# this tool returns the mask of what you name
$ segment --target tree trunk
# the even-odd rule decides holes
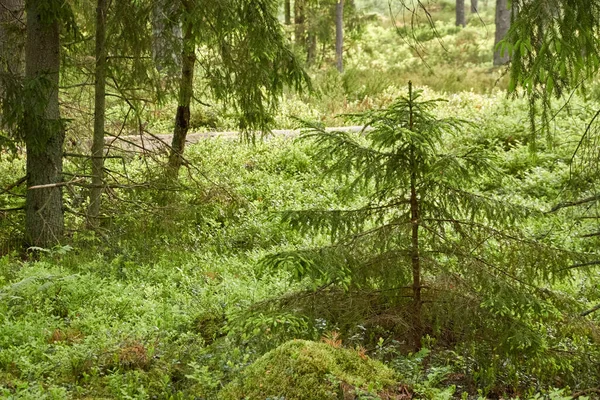
[[[420,218],[419,203],[417,193],[417,181],[416,172],[418,167],[413,150],[411,148],[411,169],[410,184],[411,194],[410,199],[412,235],[411,242],[411,259],[413,283],[412,285],[413,297],[413,314],[412,318],[413,332],[413,343],[415,351],[419,351],[421,344],[421,340],[423,333],[421,311],[422,306],[421,291],[421,274],[419,244],[419,232]],[[412,83],[409,81],[409,97],[410,101],[409,112],[409,129],[413,130],[414,126],[412,101],[413,101]]]
[[[181,26],[178,22],[179,1],[161,0],[155,0],[152,12],[152,54],[155,66],[158,71],[162,71],[166,69],[168,74],[172,74],[176,77],[176,71],[181,69],[180,60],[180,45],[182,38]]]
[[[92,148],[91,152],[92,158],[92,185],[90,197],[90,202],[88,210],[88,223],[97,227],[103,189],[104,149],[105,113],[105,97],[106,75],[107,62],[106,41],[106,30],[107,0],[97,0],[96,19],[96,40],[95,55],[96,59],[95,70],[95,101],[94,130]]]
[[[498,47],[498,43],[506,36],[511,24],[511,12],[508,8],[508,0],[496,0],[496,12],[495,17],[496,29],[495,33],[494,56],[493,62],[494,66],[499,66],[507,64],[510,60],[510,56],[508,52],[504,52]]]
[[[284,3],[284,9],[285,25],[291,25],[291,0],[285,0]]]
[[[295,41],[296,45],[305,48],[306,46],[305,8],[305,0],[295,0],[294,5],[294,13],[295,35]]]
[[[466,26],[465,7],[465,0],[456,0],[456,26]]]
[[[471,13],[478,13],[478,0],[471,0]]]
[[[339,72],[342,73],[343,71],[343,55],[344,33],[343,17],[344,15],[344,0],[338,0],[336,7],[336,65]]]
[[[189,129],[190,115],[190,107],[193,90],[194,68],[196,59],[195,52],[196,47],[193,32],[193,22],[184,18],[183,34],[182,69],[179,92],[178,106],[175,121],[174,132],[169,156],[167,176],[169,180],[176,181],[183,160],[183,156],[187,134]],[[191,12],[189,3],[186,12]]]
[[[309,30],[307,37],[307,65],[310,66],[314,65],[316,61],[317,55],[317,37],[315,33]]]
[[[0,98],[4,98],[5,91],[3,79],[18,79],[23,77],[24,73],[24,65],[23,60],[24,56],[25,34],[24,29],[25,24],[23,20],[24,0],[0,0],[0,76],[4,76],[0,79]],[[2,125],[1,116],[0,114],[0,125]]]
[[[62,159],[64,132],[60,118],[58,98],[58,90],[60,63],[59,22],[56,12],[48,12],[45,0],[28,0],[27,5],[26,71],[25,78],[30,83],[26,85],[36,87],[35,92],[27,93],[25,97],[26,105],[24,119],[25,140],[27,155],[27,182],[25,232],[27,245],[49,247],[60,243],[63,235],[64,225],[61,187],[55,184],[62,182]],[[43,188],[34,188],[43,184]]]

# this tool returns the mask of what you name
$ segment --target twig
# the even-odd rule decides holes
[[[583,235],[580,235],[580,237],[585,238],[595,237],[600,236],[600,232],[594,232],[592,233],[587,234]]]
[[[23,210],[26,208],[23,206],[21,206],[19,207],[3,209],[0,209],[0,212],[5,212],[18,211]]]
[[[118,155],[114,156],[110,156],[106,155],[107,156],[102,156],[94,157],[90,155],[71,153],[63,153],[64,158],[65,157],[82,158],[94,158],[113,159],[121,159],[124,157]]]
[[[27,180],[27,176],[24,176],[17,181],[8,186],[1,191],[0,194],[8,193],[14,188],[20,185],[26,181]]]
[[[580,316],[584,317],[600,309],[600,303],[592,308],[581,313]]]
[[[81,182],[85,180],[84,178],[80,178],[67,182],[62,182],[50,184],[38,185],[29,187],[28,190],[39,189],[52,188],[65,186],[70,185]]]
[[[581,396],[586,394],[593,393],[600,394],[600,388],[590,388],[588,389],[583,390],[573,393],[572,395],[573,399],[575,399]]]
[[[560,203],[552,208],[548,213],[551,213],[556,211],[562,208],[575,206],[595,201],[600,200],[600,195],[596,195],[587,198],[575,201],[569,202]]]
[[[593,261],[582,263],[574,264],[564,268],[561,268],[560,271],[563,271],[578,268],[585,267],[589,266],[600,265],[600,260],[595,260],[597,261]]]

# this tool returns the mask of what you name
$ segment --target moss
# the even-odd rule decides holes
[[[380,362],[372,360],[352,350],[337,348],[325,343],[300,340],[294,340],[285,343],[263,356],[247,368],[241,377],[231,383],[222,390],[219,397],[222,400],[249,400],[270,398],[292,400],[317,400],[354,398],[353,393],[369,393],[374,395],[395,383],[393,372]]]

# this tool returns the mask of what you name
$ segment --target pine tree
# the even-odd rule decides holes
[[[291,0],[284,0],[284,20],[285,25],[291,25]]]
[[[27,185],[25,231],[26,241],[30,246],[49,247],[61,243],[64,229],[63,204],[61,188],[62,176],[64,131],[59,111],[58,90],[60,67],[60,45],[59,30],[61,22],[59,10],[62,2],[57,0],[49,2],[38,0],[27,2],[26,7],[27,18],[26,63],[26,87],[31,89],[26,93],[23,125],[27,154]]]
[[[205,83],[204,89],[215,98],[233,106],[239,114],[239,128],[253,138],[252,130],[268,132],[272,118],[271,114],[278,102],[278,98],[287,84],[299,92],[310,80],[289,48],[281,24],[277,18],[277,0],[217,0],[201,2],[193,0],[182,0],[183,41],[182,66],[178,105],[173,138],[169,159],[168,175],[171,179],[177,176],[181,163],[189,122],[195,68],[198,64],[202,69],[198,71]],[[202,58],[197,62],[196,45],[203,45]]]
[[[496,26],[495,35],[495,48],[493,62],[494,66],[506,65],[510,60],[510,55],[507,50],[498,45],[505,37],[510,28],[511,20],[511,11],[508,7],[508,0],[497,0],[496,3],[495,22]]]
[[[344,0],[337,0],[336,7],[336,65],[339,72],[342,73],[344,69],[343,66],[343,61],[344,31]]]
[[[456,20],[455,25],[465,27],[466,25],[465,4],[465,0],[456,0]]]
[[[470,9],[471,13],[475,13],[474,14],[478,13],[478,0],[471,0],[471,5]]]
[[[88,210],[88,223],[92,225],[97,225],[100,210],[104,172],[104,144],[105,122],[106,86],[107,60],[106,43],[106,24],[107,20],[108,4],[106,0],[97,0],[96,14],[95,63],[94,73],[95,77],[94,125],[93,141],[91,150],[92,162],[92,186],[90,196],[90,202]]]
[[[510,90],[515,92],[522,87],[529,99],[532,143],[534,143],[540,131],[550,133],[551,98],[568,97],[567,104],[573,91],[580,89],[584,92],[588,83],[596,78],[600,67],[600,3],[596,1],[576,0],[514,0],[511,5],[515,10],[512,26],[503,45],[512,57],[510,69]],[[552,212],[574,207],[575,219],[597,220],[595,204],[600,200],[597,188],[600,171],[598,164],[598,147],[600,140],[600,109],[596,111],[582,135],[571,160],[571,182],[564,192],[562,202],[553,207]],[[571,269],[587,269],[597,267],[600,263],[597,259],[572,265]],[[585,247],[595,248],[594,238],[598,238],[598,233],[593,231],[581,237],[588,242]],[[598,305],[582,313],[587,315],[600,309]],[[537,120],[541,115],[541,127],[536,126]]]
[[[0,0],[0,98],[3,94],[3,81],[9,79],[14,79],[14,77],[21,77],[23,74],[23,69],[24,35],[22,31],[24,4],[24,0]]]
[[[496,173],[488,154],[477,148],[458,148],[448,151],[447,141],[467,126],[465,122],[452,118],[436,118],[433,112],[437,100],[427,101],[409,84],[408,96],[400,98],[388,108],[351,116],[352,122],[365,124],[364,137],[357,138],[343,132],[328,132],[318,125],[309,124],[309,131],[302,138],[314,140],[316,157],[323,164],[327,174],[342,183],[341,196],[354,207],[341,209],[289,211],[284,214],[284,221],[297,228],[309,232],[326,232],[332,236],[329,246],[280,253],[267,258],[265,264],[275,268],[285,266],[291,267],[298,278],[309,277],[318,284],[337,284],[347,288],[357,287],[396,291],[410,290],[412,321],[412,343],[415,348],[419,348],[424,331],[423,308],[425,299],[435,296],[426,290],[445,280],[475,298],[515,310],[515,316],[537,302],[527,296],[536,292],[535,284],[544,280],[563,259],[553,250],[541,244],[528,240],[518,232],[516,221],[526,216],[527,210],[469,191],[477,177]]]
[[[18,90],[15,89],[19,86],[24,74],[24,53],[25,35],[23,31],[24,0],[0,0],[0,112],[0,148],[5,147],[14,148],[13,143],[14,131],[12,135],[5,136],[1,133],[12,124],[10,122],[11,106],[19,96]]]

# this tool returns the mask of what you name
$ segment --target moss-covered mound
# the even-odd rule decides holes
[[[352,350],[337,348],[325,343],[300,340],[294,340],[285,343],[263,356],[247,368],[242,376],[224,388],[220,394],[220,400],[240,400],[271,399],[302,400],[351,399],[367,393],[378,399],[377,394],[395,385],[394,373],[384,365]]]

